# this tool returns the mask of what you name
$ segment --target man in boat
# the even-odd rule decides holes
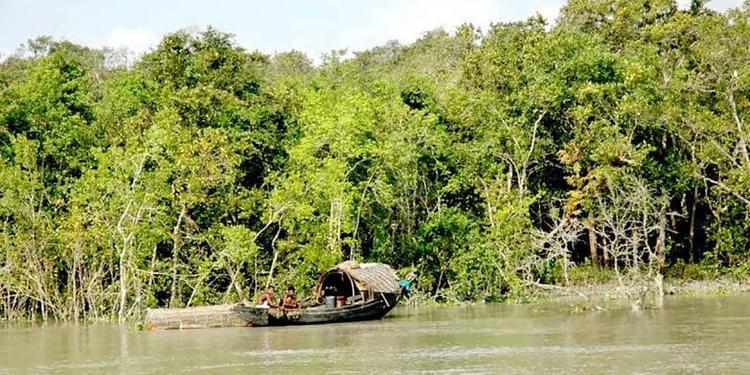
[[[257,304],[260,308],[261,307],[275,308],[279,306],[274,302],[274,287],[270,286],[259,298]]]
[[[282,303],[282,307],[286,309],[297,309],[299,308],[299,304],[297,302],[295,293],[295,289],[293,286],[289,286],[286,291],[284,295]]]

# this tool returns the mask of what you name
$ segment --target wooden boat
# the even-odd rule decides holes
[[[378,263],[359,264],[354,261],[348,261],[339,264],[321,275],[316,288],[313,303],[298,309],[285,309],[262,307],[245,304],[222,305],[186,308],[154,309],[147,310],[144,327],[149,330],[187,329],[217,327],[270,326],[331,323],[379,319],[383,317],[396,306],[401,296],[401,289],[394,271],[390,266]],[[338,300],[341,304],[331,304],[331,300]]]
[[[354,261],[348,261],[340,264],[325,273],[319,278],[316,293],[318,298],[316,303],[310,306],[293,309],[272,308],[255,306],[237,305],[231,310],[240,318],[248,322],[252,326],[269,326],[315,324],[357,321],[379,319],[383,317],[397,305],[401,294],[401,290],[394,271],[389,265],[375,263],[359,264]],[[340,305],[330,306],[331,297],[336,297]],[[329,305],[325,304],[326,297],[329,297]]]

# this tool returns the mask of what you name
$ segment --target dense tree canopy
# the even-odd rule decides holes
[[[270,56],[238,47],[231,36],[210,28],[199,33],[175,32],[133,64],[118,64],[112,51],[92,49],[45,37],[29,41],[21,52],[0,63],[0,305],[6,317],[33,315],[66,319],[139,316],[147,307],[207,304],[251,299],[266,284],[292,284],[309,291],[315,275],[343,259],[386,261],[405,273],[415,272],[420,295],[440,299],[499,299],[521,297],[537,286],[570,283],[570,272],[580,266],[612,268],[616,273],[662,277],[665,268],[687,263],[718,273],[750,268],[750,62],[750,4],[721,14],[706,9],[696,0],[688,10],[679,10],[674,0],[570,0],[553,25],[538,16],[521,22],[494,24],[486,31],[466,24],[451,33],[435,29],[408,46],[393,42],[351,55],[335,50],[316,67],[306,55],[294,50]]]

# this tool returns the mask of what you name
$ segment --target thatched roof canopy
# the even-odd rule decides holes
[[[322,275],[319,280],[317,288],[318,295],[323,295],[324,284],[330,274],[346,274],[356,285],[359,290],[374,293],[400,293],[400,288],[395,271],[388,265],[380,263],[368,263],[360,264],[355,261],[346,261],[337,265]]]

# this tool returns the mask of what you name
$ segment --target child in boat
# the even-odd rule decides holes
[[[299,306],[297,302],[295,293],[295,289],[293,286],[289,286],[286,291],[284,295],[282,303],[282,307],[286,309],[295,309],[299,308]]]
[[[259,298],[257,304],[258,307],[273,308],[279,307],[274,301],[274,287],[270,286]]]

